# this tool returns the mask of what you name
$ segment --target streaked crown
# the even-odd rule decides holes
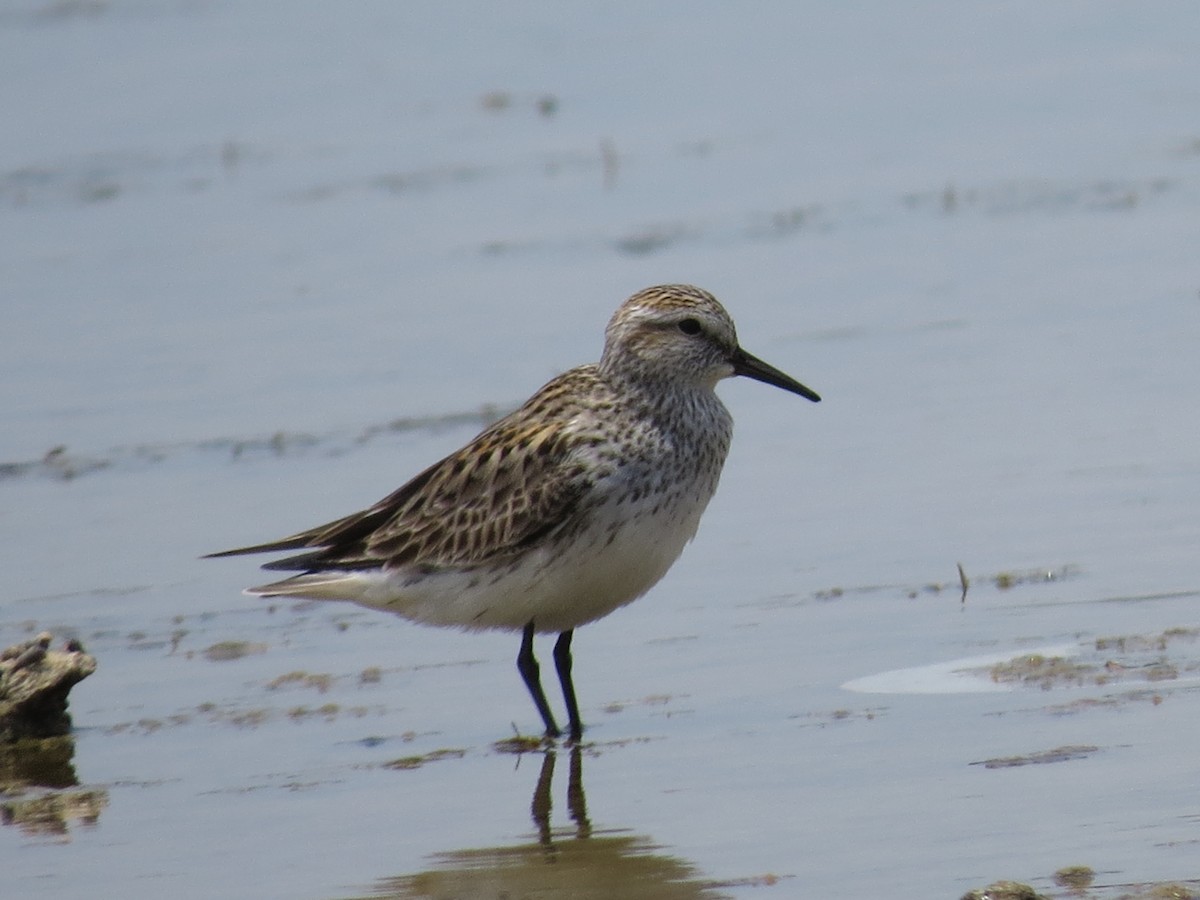
[[[627,299],[617,310],[607,326],[605,346],[600,365],[600,372],[609,378],[672,383],[712,389],[719,380],[735,374],[731,360],[738,346],[734,323],[728,313],[710,293],[692,285],[661,285],[644,289]]]

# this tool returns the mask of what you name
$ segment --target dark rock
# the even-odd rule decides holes
[[[69,692],[73,686],[94,672],[97,664],[95,658],[84,652],[78,641],[70,641],[63,650],[50,649],[51,635],[43,632],[35,639],[12,646],[0,653],[0,743],[9,743],[26,738],[38,738],[69,734],[71,722],[67,709]]]

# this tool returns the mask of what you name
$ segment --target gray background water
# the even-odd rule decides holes
[[[942,898],[1008,876],[1056,893],[1052,872],[1073,863],[1097,869],[1097,898],[1128,883],[1200,877],[1197,747],[1200,265],[1200,10],[1192,3],[639,4],[229,3],[112,1],[0,5],[0,464],[0,644],[44,628],[81,637],[101,668],[73,694],[76,775],[102,811],[59,832],[0,829],[0,871],[25,896],[331,897],[390,891],[404,897],[530,890],[554,877],[551,894]],[[634,289],[680,279],[713,289],[737,319],[743,345],[824,394],[820,407],[749,382],[721,386],[738,428],[722,486],[682,563],[647,598],[576,636],[576,676],[592,745],[580,760],[592,837],[579,838],[567,812],[568,755],[559,752],[551,790],[556,857],[538,846],[529,811],[543,757],[499,752],[492,743],[537,722],[513,668],[515,639],[428,630],[347,606],[268,604],[238,594],[261,577],[250,561],[198,562],[201,553],[284,534],[370,504],[562,369],[597,357],[607,315]],[[1040,650],[1084,667],[1025,687],[952,671]],[[240,659],[206,649],[240,640]],[[960,603],[957,562],[974,581]]]

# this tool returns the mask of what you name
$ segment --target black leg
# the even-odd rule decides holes
[[[553,653],[557,671],[568,713],[570,739],[578,742],[582,736],[583,726],[580,716],[571,673],[572,667],[572,659],[570,651],[570,647],[574,631],[569,630],[561,633],[556,643]]]
[[[570,772],[568,790],[568,805],[571,818],[575,821],[577,828],[576,837],[581,838],[591,837],[592,827],[588,818],[585,795],[582,780],[582,755],[580,746],[576,743],[571,749],[570,764]]]
[[[547,736],[558,737],[561,733],[553,717],[540,682],[539,665],[534,655],[533,648],[534,625],[531,621],[524,629],[521,647],[517,660],[517,667],[545,725]]]
[[[539,841],[546,849],[553,849],[550,818],[552,809],[551,790],[556,754],[552,748],[544,753],[542,766],[531,804],[531,814],[539,835]]]

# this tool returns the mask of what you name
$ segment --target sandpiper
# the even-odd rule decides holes
[[[573,368],[549,382],[520,407],[368,509],[276,541],[212,554],[216,557],[262,552],[304,550],[262,568],[299,573],[246,591],[251,595],[350,601],[430,625],[522,632],[517,667],[551,738],[562,735],[542,689],[533,646],[534,633],[558,633],[553,655],[567,710],[570,739],[579,741],[583,728],[571,674],[573,631],[640,597],[662,578],[697,531],[699,520],[715,490],[730,443],[733,420],[713,389],[724,378],[741,374],[819,402],[818,394],[739,347],[732,318],[710,293],[690,285],[662,285],[641,290],[623,303],[609,322],[600,363]]]

